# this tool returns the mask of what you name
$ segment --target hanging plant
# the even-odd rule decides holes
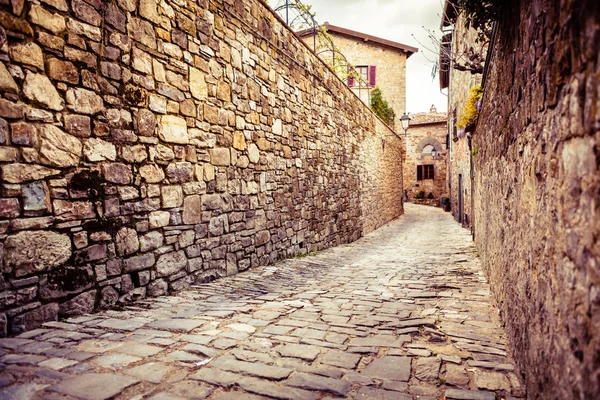
[[[463,111],[460,115],[459,120],[456,127],[460,130],[466,131],[473,127],[479,115],[479,112],[481,108],[481,101],[483,94],[483,88],[478,85],[470,89],[469,94],[465,107]]]

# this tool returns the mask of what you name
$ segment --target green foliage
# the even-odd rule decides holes
[[[465,107],[463,111],[460,115],[457,125],[458,128],[463,128],[470,124],[474,123],[478,116],[479,112],[477,105],[478,101],[482,98],[483,94],[483,88],[478,85],[470,89],[468,98]]]
[[[392,108],[389,105],[387,101],[383,98],[381,90],[376,86],[371,92],[370,106],[374,113],[377,115],[385,122],[389,125],[393,125],[396,115]]]
[[[483,32],[488,31],[491,23],[498,20],[503,11],[503,9],[506,5],[506,0],[458,0],[458,6],[465,12],[468,25],[475,29]]]
[[[429,194],[428,192],[427,198],[430,199],[434,199],[435,196],[434,195],[431,191]]]
[[[416,199],[424,199],[425,197],[425,191],[422,190],[418,192],[415,196]]]

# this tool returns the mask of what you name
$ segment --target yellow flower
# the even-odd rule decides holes
[[[470,89],[468,98],[465,107],[463,111],[460,115],[457,125],[458,128],[463,128],[472,123],[478,118],[479,112],[476,106],[477,102],[482,98],[483,94],[483,88],[478,85]]]

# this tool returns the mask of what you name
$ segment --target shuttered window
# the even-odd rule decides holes
[[[429,164],[431,165],[418,165],[417,168],[417,179],[418,181],[430,179],[434,179],[434,165]]]
[[[361,66],[356,66],[355,69],[356,72],[355,75],[349,74],[347,81],[349,87],[359,86],[366,87],[372,87],[376,86],[377,79],[376,78],[376,66],[368,66],[365,65]],[[353,77],[356,76],[356,79]]]

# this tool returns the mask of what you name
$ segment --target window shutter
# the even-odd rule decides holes
[[[423,167],[420,165],[418,165],[417,168],[417,179],[418,181],[423,180]]]
[[[369,85],[373,87],[376,86],[376,66],[369,66]]]

